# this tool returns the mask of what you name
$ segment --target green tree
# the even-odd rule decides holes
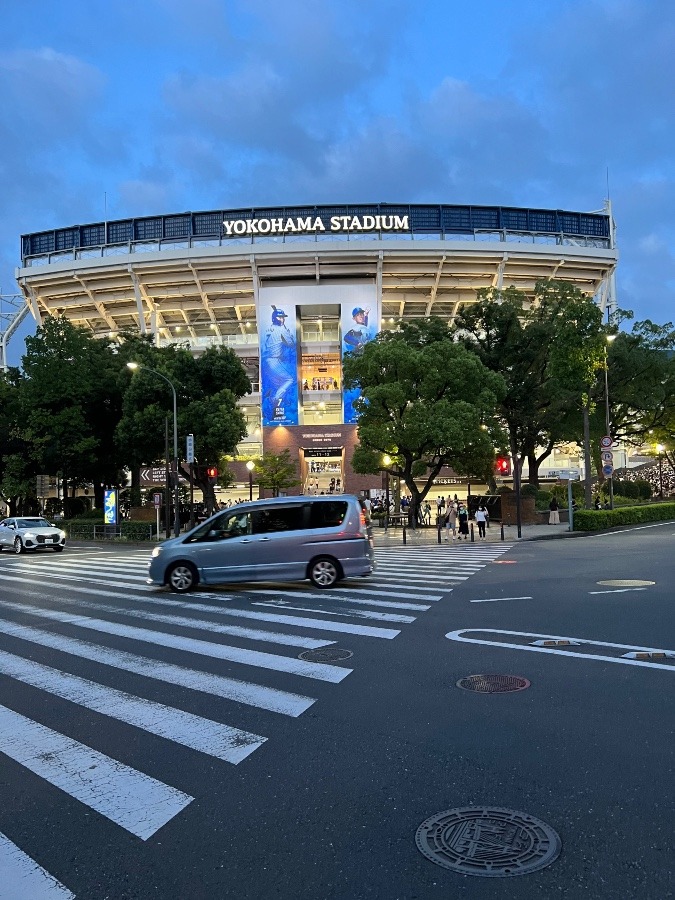
[[[457,473],[486,477],[494,464],[494,447],[484,423],[494,417],[496,407],[505,390],[503,379],[486,368],[476,355],[454,340],[444,321],[433,318],[400,325],[400,331],[381,333],[359,353],[346,356],[344,363],[344,387],[360,386],[362,398],[357,401],[359,446],[353,456],[354,470],[364,473],[375,473],[385,470],[383,458],[388,455],[392,461],[387,471],[401,479],[410,493],[413,519],[442,467],[451,465]]]
[[[0,499],[6,503],[10,515],[27,514],[37,512],[36,484],[37,464],[31,454],[31,446],[25,439],[22,427],[22,416],[21,393],[24,380],[18,369],[11,369],[6,373],[0,372]]]
[[[124,395],[122,415],[115,436],[123,458],[135,479],[140,466],[160,463],[165,458],[165,424],[168,417],[170,433],[169,454],[173,453],[173,408],[172,393],[168,384],[148,370],[154,370],[169,379],[176,391],[179,449],[179,472],[189,480],[189,467],[183,462],[186,435],[194,434],[196,463],[193,469],[193,483],[201,491],[207,508],[212,510],[215,502],[214,487],[207,475],[206,467],[218,465],[222,455],[233,454],[238,443],[246,435],[246,423],[242,412],[237,406],[237,400],[250,391],[250,383],[240,362],[234,353],[226,348],[211,348],[196,358],[186,348],[173,346],[159,348],[131,339],[120,350],[119,368],[125,370],[126,388]],[[141,367],[133,374],[124,366],[127,361],[137,361]]]
[[[107,341],[94,338],[84,329],[76,327],[62,317],[48,317],[34,337],[26,338],[26,353],[23,358],[24,378],[21,385],[22,432],[40,472],[47,474],[61,473],[64,487],[93,482],[98,504],[102,505],[103,486],[120,483],[122,472],[114,441],[114,432],[121,410],[121,396],[113,346]]]
[[[524,459],[528,460],[528,481],[537,487],[539,467],[552,451],[554,445],[561,440],[580,438],[583,402],[603,358],[602,317],[598,307],[577,288],[565,282],[548,281],[536,285],[533,303],[521,290],[511,287],[504,290],[490,289],[479,292],[478,302],[465,307],[455,320],[458,338],[472,351],[489,370],[502,376],[506,385],[497,412],[508,433],[508,443],[518,478]]]
[[[279,492],[298,485],[301,483],[298,477],[297,467],[291,458],[289,449],[285,449],[281,454],[264,453],[262,457],[255,460],[255,481],[262,488],[271,489],[274,497],[279,496]]]

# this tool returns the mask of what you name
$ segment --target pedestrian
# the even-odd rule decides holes
[[[487,511],[483,501],[481,501],[477,509],[476,508],[475,518],[478,528],[479,536],[479,540],[486,540],[486,533]]]
[[[456,539],[457,513],[453,503],[447,505],[445,520],[446,534],[445,541],[448,542],[450,531],[452,532],[452,541],[454,542]]]
[[[464,535],[464,540],[468,540],[469,531],[468,518],[468,511],[466,507],[463,503],[460,503],[458,510],[459,532],[459,540],[461,540]]]
[[[560,524],[559,513],[559,508],[557,499],[554,495],[549,504],[549,525],[556,525]]]

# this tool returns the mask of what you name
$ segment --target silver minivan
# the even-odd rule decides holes
[[[349,495],[285,497],[240,504],[219,512],[184,535],[165,541],[153,550],[149,566],[148,584],[167,585],[175,592],[185,593],[198,585],[242,582],[310,580],[317,588],[329,588],[345,577],[370,575],[373,571],[374,559],[372,532],[368,514],[357,497]]]

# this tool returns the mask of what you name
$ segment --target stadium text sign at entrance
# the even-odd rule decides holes
[[[263,218],[224,220],[223,225],[226,236],[258,234],[276,234],[322,232],[397,231],[410,231],[409,216],[387,215],[333,215],[325,222],[322,216]]]

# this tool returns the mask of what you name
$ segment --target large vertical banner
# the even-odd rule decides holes
[[[275,288],[261,288],[259,292],[258,319],[258,329],[260,345],[260,371],[262,406],[262,422],[263,426],[278,425],[298,425],[298,371],[297,316],[295,303],[288,303],[283,299],[288,297],[288,291]]]
[[[375,337],[379,330],[379,300],[374,286],[366,285],[355,285],[349,287],[349,297],[342,297],[341,308],[342,358],[349,354],[360,353],[365,345]],[[343,419],[345,424],[355,424],[359,418],[353,403],[360,397],[360,389],[356,387],[349,390],[343,387],[343,404],[344,414]]]

